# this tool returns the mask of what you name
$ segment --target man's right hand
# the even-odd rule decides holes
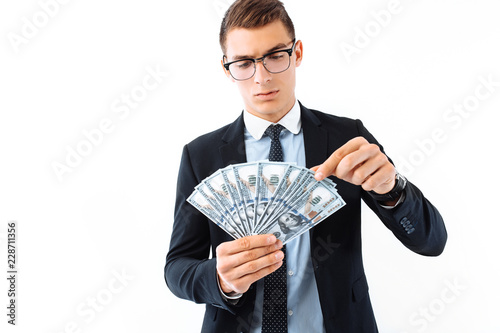
[[[273,272],[279,268],[283,263],[284,253],[280,250],[283,245],[281,241],[276,239],[274,235],[269,234],[265,235],[248,236],[232,241],[222,243],[216,248],[217,264],[217,270],[222,291],[227,294],[236,293],[243,293],[247,291],[252,283]]]

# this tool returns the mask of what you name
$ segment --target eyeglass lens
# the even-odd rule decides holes
[[[263,65],[269,72],[274,73],[279,73],[287,70],[290,64],[290,57],[287,51],[280,51],[266,56],[263,60]],[[235,79],[239,80],[243,80],[251,78],[254,74],[256,65],[254,61],[250,60],[242,60],[234,63],[229,66],[230,73]]]

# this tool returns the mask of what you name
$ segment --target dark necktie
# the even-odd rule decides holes
[[[264,278],[264,298],[262,322],[262,333],[287,333],[287,292],[286,257],[284,257],[282,266],[277,270]],[[265,132],[271,139],[271,145],[269,155],[269,160],[274,161],[283,162],[283,151],[279,139],[280,133],[284,127],[279,125],[270,125]],[[286,254],[285,249],[283,245],[282,251]]]

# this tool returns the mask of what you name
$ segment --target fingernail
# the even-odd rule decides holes
[[[268,237],[267,240],[268,243],[271,244],[276,242],[276,237],[273,235],[272,235]]]
[[[281,251],[280,251],[275,255],[276,259],[283,259],[284,255],[285,254]]]
[[[318,180],[318,181],[323,179],[324,177],[323,173],[321,172],[316,172],[315,175],[315,179]]]

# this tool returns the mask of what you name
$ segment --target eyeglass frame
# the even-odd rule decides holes
[[[291,48],[287,49],[283,49],[270,52],[265,54],[259,58],[246,58],[233,61],[228,63],[224,63],[224,59],[227,59],[226,55],[223,55],[223,64],[224,68],[228,71],[233,79],[240,81],[244,81],[250,79],[255,75],[256,71],[256,65],[258,62],[262,62],[263,66],[268,72],[272,74],[276,74],[284,72],[289,69],[291,63],[290,58],[291,57],[296,44],[296,37],[292,41],[293,43]],[[281,52],[287,52],[289,56],[289,63],[287,68],[282,71],[278,72],[271,72],[266,66],[263,61],[267,56]],[[241,61],[252,61],[254,65],[254,70],[253,75],[245,79],[239,79],[235,78],[229,69],[229,66],[232,64]]]

